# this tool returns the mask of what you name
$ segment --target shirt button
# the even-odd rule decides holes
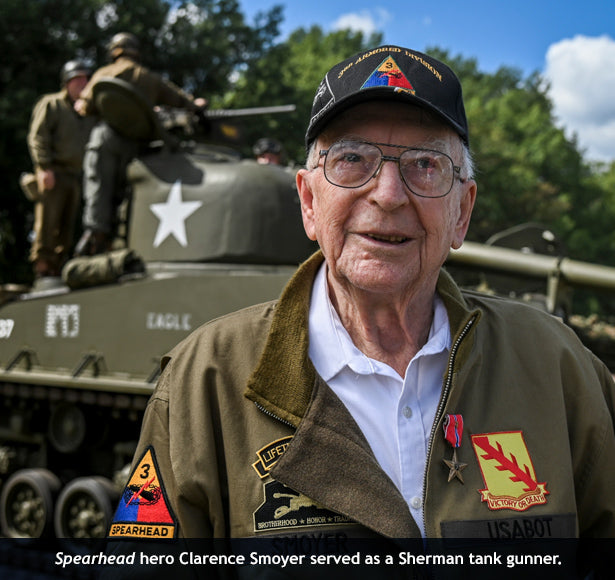
[[[412,417],[412,410],[409,406],[405,406],[402,411],[404,417],[408,419]]]
[[[411,499],[410,504],[413,509],[417,509],[421,508],[422,502],[420,497],[416,496]]]

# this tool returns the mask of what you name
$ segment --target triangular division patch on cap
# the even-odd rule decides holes
[[[389,56],[377,67],[362,85],[361,89],[383,86],[387,86],[406,90],[414,94],[415,91],[407,78],[401,70],[393,58]]]
[[[149,446],[144,453],[131,474],[118,505],[109,532],[109,537],[164,538],[175,538],[177,523],[168,503],[166,492],[160,474],[153,447]]]

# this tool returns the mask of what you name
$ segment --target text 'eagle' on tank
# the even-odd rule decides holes
[[[104,538],[136,444],[143,412],[157,379],[161,357],[199,325],[239,308],[276,298],[299,263],[316,249],[303,230],[293,169],[244,159],[231,146],[241,128],[236,119],[250,115],[281,113],[295,108],[287,106],[235,111],[207,111],[201,119],[176,111],[162,111],[157,115],[128,94],[126,84],[112,78],[97,95],[102,110],[108,105],[116,114],[109,119],[119,130],[145,137],[149,146],[128,166],[129,200],[122,207],[117,247],[107,254],[70,260],[60,278],[26,291],[3,289],[0,310],[0,533],[9,537],[55,536],[78,538]]]

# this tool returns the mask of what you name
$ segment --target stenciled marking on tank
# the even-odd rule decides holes
[[[178,314],[180,313],[168,313],[148,312],[146,318],[146,329],[151,330],[171,330],[190,331],[192,330],[191,319],[192,314],[188,313]]]
[[[0,339],[6,338],[7,340],[11,336],[15,323],[13,319],[0,319]]]
[[[184,247],[188,246],[186,230],[185,220],[204,204],[202,201],[182,201],[181,181],[177,180],[170,189],[166,202],[151,204],[150,209],[160,221],[157,230],[153,244],[154,248],[158,247],[171,235]]]
[[[44,335],[50,338],[73,338],[79,336],[80,324],[80,305],[76,304],[68,304],[56,305],[50,304],[46,308]]]

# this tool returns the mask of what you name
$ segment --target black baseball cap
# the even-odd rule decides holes
[[[321,81],[313,102],[311,117],[305,137],[307,148],[333,118],[349,107],[366,101],[377,100],[394,100],[420,106],[434,113],[457,132],[465,143],[469,143],[468,129],[460,82],[455,74],[447,65],[423,53],[397,46],[387,45],[359,53],[333,66]]]

